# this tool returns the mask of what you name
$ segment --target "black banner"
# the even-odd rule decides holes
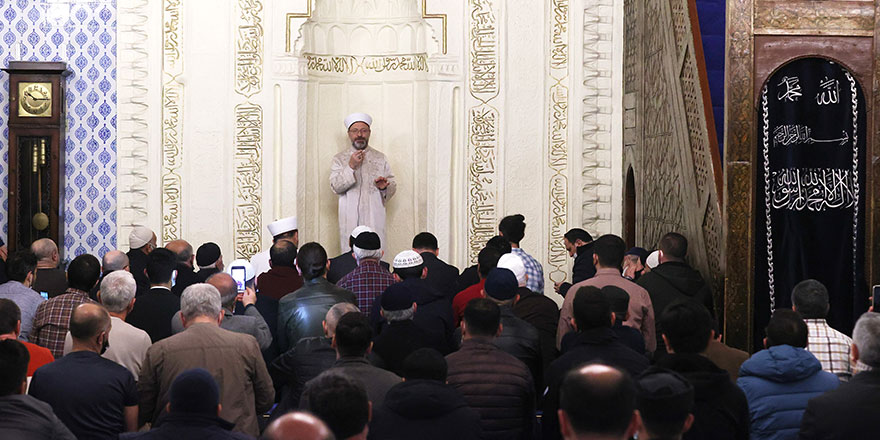
[[[772,310],[791,307],[791,289],[800,281],[811,278],[819,280],[828,288],[831,306],[827,320],[831,326],[849,334],[856,320],[867,308],[867,288],[864,281],[864,229],[866,189],[865,184],[866,117],[864,94],[855,77],[839,64],[823,58],[803,58],[788,63],[771,76],[760,94],[756,177],[755,293],[754,316],[756,349],[760,343]]]

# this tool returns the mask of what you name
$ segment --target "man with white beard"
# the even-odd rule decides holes
[[[380,237],[380,242],[385,243],[385,205],[396,192],[396,183],[390,166],[384,154],[373,148],[369,143],[372,119],[369,115],[362,113],[354,113],[345,118],[345,124],[351,144],[350,148],[335,155],[331,164],[330,175],[331,188],[339,197],[338,211],[339,225],[340,249],[344,250],[348,248],[349,235],[356,226],[365,225],[373,228]]]

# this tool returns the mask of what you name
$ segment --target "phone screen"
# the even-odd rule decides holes
[[[876,312],[880,312],[880,285],[875,285],[872,290],[873,302],[874,311]]]
[[[231,274],[237,285],[237,292],[245,292],[246,274],[246,270],[244,266],[233,266],[231,269]]]
[[[49,299],[48,292],[40,292],[41,297],[45,300],[47,300]]]

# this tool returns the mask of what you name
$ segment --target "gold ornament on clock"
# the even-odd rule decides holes
[[[52,97],[51,93],[52,87],[52,83],[32,82],[19,82],[19,117],[51,117],[52,109]]]

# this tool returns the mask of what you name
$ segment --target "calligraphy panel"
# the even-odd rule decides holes
[[[786,64],[770,77],[761,92],[756,182],[755,329],[764,329],[773,309],[790,307],[790,294],[793,287],[804,279],[816,279],[828,287],[831,302],[828,323],[841,331],[850,331],[857,316],[867,308],[864,274],[864,201],[866,126],[865,102],[859,84],[852,74],[838,63],[822,58],[804,58]],[[762,336],[756,331],[756,341]]]

